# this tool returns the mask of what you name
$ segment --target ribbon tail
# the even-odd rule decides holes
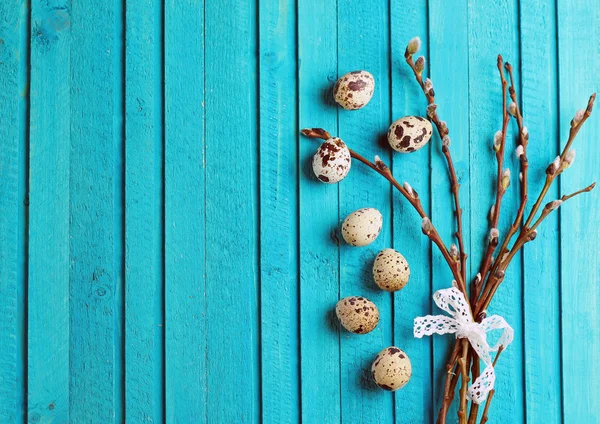
[[[484,370],[483,372],[474,382],[468,389],[467,398],[477,404],[481,404],[484,400],[485,401],[490,391],[494,388],[495,382],[495,374],[494,369],[492,364],[489,364]]]
[[[433,334],[441,334],[455,333],[458,328],[458,324],[456,320],[450,317],[443,315],[426,315],[428,316],[418,317],[414,319],[414,326],[413,330],[415,338],[421,338],[424,336],[429,336]]]

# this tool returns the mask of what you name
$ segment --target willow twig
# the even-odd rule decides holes
[[[496,199],[492,209],[491,224],[491,228],[487,248],[484,255],[479,273],[479,277],[473,280],[472,303],[476,303],[492,263],[492,256],[498,244],[498,240],[499,236],[498,229],[502,200],[508,186],[510,177],[505,175],[503,170],[507,128],[510,117],[507,110],[507,96],[506,92],[508,84],[504,75],[502,55],[498,55],[497,62],[497,66],[501,80],[502,94],[503,121],[501,134],[494,137],[494,147],[497,165]]]
[[[564,195],[558,200],[547,203],[536,222],[528,229],[521,234],[510,251],[505,255],[506,257],[500,262],[499,267],[500,274],[498,276],[494,275],[488,283],[489,290],[483,294],[479,302],[474,308],[476,315],[487,308],[503,278],[506,269],[515,255],[527,242],[532,241],[535,237],[536,231],[538,227],[546,218],[551,212],[555,210],[568,200],[580,194],[592,191],[595,187],[595,182],[586,187],[570,194]]]
[[[465,251],[462,220],[462,209],[460,205],[459,191],[460,187],[451,155],[449,146],[450,144],[449,130],[445,122],[440,120],[437,111],[437,106],[435,103],[435,93],[431,84],[430,89],[423,80],[421,71],[416,67],[413,57],[408,48],[406,49],[405,56],[406,61],[412,70],[418,83],[423,91],[428,103],[427,114],[436,127],[442,143],[442,152],[446,160],[448,168],[452,193],[454,200],[456,212],[457,230],[455,234],[458,244],[460,259],[462,285],[466,285],[466,263],[467,255]]]
[[[465,338],[461,340],[462,353],[461,356],[458,360],[458,364],[460,368],[462,379],[461,387],[460,392],[460,401],[458,413],[459,424],[466,424],[467,396],[467,392],[468,384],[470,380],[467,363],[467,355],[469,348],[469,340]]]

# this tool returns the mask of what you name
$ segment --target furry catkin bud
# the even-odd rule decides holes
[[[571,122],[571,126],[574,127],[576,127],[581,122],[584,117],[585,113],[585,109],[581,109],[577,111],[574,117]]]
[[[410,184],[408,182],[404,182],[403,186],[406,191],[407,191],[410,196],[415,197],[414,195],[414,191]]]
[[[522,182],[523,182],[523,173],[521,172],[519,172],[519,181]]]
[[[424,85],[423,89],[426,94],[433,95],[433,85],[432,81],[428,78],[424,81]]]
[[[546,174],[550,175],[554,175],[557,171],[559,168],[561,163],[561,159],[560,156],[557,156],[553,162],[548,166],[546,170]]]
[[[422,56],[421,56],[416,60],[415,65],[415,70],[420,74],[422,73],[425,67],[425,62],[426,64],[425,58]]]
[[[387,167],[385,164],[377,154],[374,159],[374,163],[377,168],[383,171],[387,169]]]
[[[522,129],[521,134],[521,135],[525,141],[529,139],[529,135],[527,127],[524,126]]]
[[[494,220],[495,210],[495,204],[493,204],[490,209],[488,216],[488,218],[491,222],[492,221]]]
[[[449,251],[450,257],[456,261],[460,260],[459,259],[459,252],[457,247],[455,243],[451,244]]]
[[[442,145],[447,148],[450,146],[451,140],[449,136],[450,135],[445,135],[442,140]]]
[[[517,106],[515,102],[511,102],[508,107],[508,111],[512,116],[516,116],[517,112]]]
[[[501,185],[504,190],[505,190],[509,187],[510,183],[510,174],[511,176],[510,169],[508,168],[506,168],[503,172],[502,174]]]
[[[497,131],[494,136],[493,147],[493,148],[495,152],[499,152],[501,147],[502,139],[502,131]]]
[[[563,166],[566,168],[570,167],[573,163],[575,159],[576,155],[576,150],[574,149],[570,149],[567,153],[565,157]]]
[[[448,131],[448,129],[446,121],[440,121],[439,123],[440,131],[443,133],[447,133]]]
[[[515,150],[515,154],[518,160],[519,160],[524,153],[524,149],[522,145],[519,145]]]
[[[537,236],[537,229],[536,229],[532,231],[527,235],[527,240],[529,241],[533,241]]]
[[[545,205],[545,209],[552,211],[556,209],[562,204],[562,200],[555,200],[550,202]]]
[[[498,241],[497,240],[499,236],[499,231],[497,228],[493,228],[490,230],[489,239],[490,243],[494,242],[494,240]]]
[[[431,233],[432,230],[433,232],[433,225],[428,217],[424,217],[422,220],[422,232],[427,235]]]
[[[452,287],[457,288],[458,288],[458,286],[456,280],[453,279],[451,285],[452,283]]]
[[[437,106],[435,103],[432,103],[428,105],[426,109],[427,116],[432,119],[433,119],[434,115],[435,117]]]
[[[406,48],[406,52],[408,55],[412,55],[418,52],[421,46],[421,41],[419,37],[413,37],[409,42]]]
[[[482,280],[481,273],[478,273],[475,278],[475,284],[477,284],[477,285],[481,283],[481,278]]]

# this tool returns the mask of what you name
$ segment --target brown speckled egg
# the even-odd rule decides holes
[[[312,161],[313,170],[318,179],[323,182],[332,184],[340,181],[346,177],[351,167],[351,157],[349,149],[343,141],[337,137],[333,137],[322,143],[313,157],[313,163]]]
[[[389,248],[379,252],[373,264],[373,274],[374,280],[378,287],[386,291],[393,292],[402,289],[408,283],[410,276],[410,269],[405,257],[393,249]]]
[[[380,351],[371,367],[372,375],[375,382],[380,388],[390,391],[395,391],[405,386],[408,382],[412,373],[412,369],[410,361],[407,355],[397,347],[392,346]]]
[[[333,93],[335,101],[346,110],[356,110],[365,106],[372,98],[375,86],[374,78],[369,72],[360,70],[351,72],[344,75],[337,81],[334,87]]]
[[[336,314],[340,322],[345,329],[353,333],[360,334],[365,334],[370,332],[378,326],[379,318],[379,312],[374,303],[363,297],[352,296],[341,299],[336,306]]]
[[[342,235],[345,241],[352,246],[365,246],[373,242],[378,236],[382,228],[383,218],[381,214],[377,209],[371,208],[362,208],[352,213],[346,217],[342,225]]]
[[[419,116],[406,116],[395,121],[390,127],[387,135],[390,146],[395,150],[402,153],[409,153],[420,149],[430,140],[432,133],[432,125],[429,120]]]

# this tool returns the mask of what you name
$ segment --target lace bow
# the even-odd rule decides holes
[[[433,298],[438,307],[450,314],[452,316],[440,315],[430,315],[414,318],[414,336],[418,338],[434,334],[443,334],[454,333],[457,338],[467,338],[473,348],[487,367],[468,389],[468,398],[478,404],[485,400],[489,392],[494,387],[495,375],[492,363],[491,353],[497,351],[500,346],[507,347],[513,340],[514,331],[510,326],[501,316],[495,315],[483,319],[481,323],[474,322],[471,316],[468,305],[462,293],[455,287],[436,291]],[[494,346],[490,347],[487,341],[487,332],[494,330],[503,330],[500,337]]]

